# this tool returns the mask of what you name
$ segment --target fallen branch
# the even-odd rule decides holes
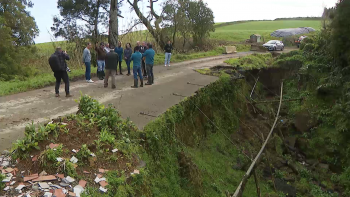
[[[255,104],[264,103],[267,103],[280,102],[280,100],[267,100],[265,101],[251,101]],[[287,99],[281,100],[284,102],[299,101],[304,99],[302,98],[297,98],[295,99]]]
[[[276,117],[273,125],[264,143],[259,152],[251,164],[248,170],[242,179],[233,196],[234,197],[241,197],[243,193],[245,186],[252,172],[256,166],[257,162],[260,161],[262,154],[264,151],[266,147],[266,146],[270,139],[273,133],[273,132],[278,120],[282,102],[283,92],[283,81],[281,84],[280,98],[278,110],[276,114]]]

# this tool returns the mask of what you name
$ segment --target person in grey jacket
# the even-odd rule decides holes
[[[92,44],[91,43],[87,43],[87,45],[83,52],[83,63],[84,63],[86,67],[85,78],[86,76],[86,80],[88,83],[92,83],[95,82],[91,80],[91,56],[90,49],[92,48]]]
[[[130,68],[131,58],[132,52],[131,45],[132,44],[128,43],[127,42],[126,47],[124,50],[124,58],[127,65],[127,68],[128,72],[127,76],[130,76],[131,72],[130,74]]]

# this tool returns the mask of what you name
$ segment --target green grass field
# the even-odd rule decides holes
[[[249,39],[250,35],[255,34],[259,34],[263,36],[266,41],[274,38],[269,35],[273,32],[278,29],[290,28],[305,27],[312,27],[317,30],[321,28],[321,21],[317,20],[282,20],[278,21],[257,21],[240,23],[216,28],[215,32],[211,33],[210,36],[211,39],[222,40],[232,41],[237,42],[246,41],[244,40]]]

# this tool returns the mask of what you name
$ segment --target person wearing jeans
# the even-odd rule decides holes
[[[102,80],[103,80],[105,76],[105,71],[104,73],[105,67],[105,57],[106,55],[105,46],[103,42],[101,42],[99,48],[96,43],[95,49],[97,53],[97,75],[101,81]]]
[[[152,47],[152,44],[149,43],[148,45],[148,49],[146,50],[142,56],[146,58],[145,60],[147,73],[148,77],[148,82],[144,85],[152,85],[154,82],[154,77],[153,70],[154,60],[155,52]]]
[[[130,67],[132,52],[131,45],[132,44],[128,43],[127,42],[126,47],[124,51],[124,58],[127,65],[127,68],[128,72],[127,76],[130,76],[131,72],[130,74]]]
[[[165,45],[164,49],[165,53],[165,67],[168,66],[170,67],[170,61],[172,53],[172,48],[173,50],[172,46],[171,41],[167,41],[169,42]]]
[[[91,80],[91,55],[90,50],[92,47],[91,43],[88,43],[86,48],[84,49],[83,56],[83,63],[85,64],[86,70],[85,74],[86,82],[91,83],[95,82]]]
[[[141,84],[140,87],[143,87],[143,78],[141,70],[141,68],[142,54],[139,52],[140,48],[138,45],[136,48],[135,46],[135,53],[131,56],[130,60],[133,61],[133,68],[134,82],[134,86],[131,86],[131,88],[138,88],[138,82],[137,75],[139,75]]]

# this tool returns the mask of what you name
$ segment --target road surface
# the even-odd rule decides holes
[[[133,81],[133,76],[119,75],[116,78],[117,89],[103,88],[103,81],[96,80],[94,84],[88,84],[84,80],[71,83],[70,89],[74,97],[68,98],[64,98],[64,84],[61,85],[60,91],[62,96],[57,99],[54,95],[54,88],[53,86],[8,96],[0,97],[0,151],[11,147],[12,142],[24,136],[24,128],[33,121],[35,124],[48,122],[52,119],[74,113],[78,110],[78,104],[74,101],[79,99],[80,93],[89,95],[105,105],[112,104],[119,110],[123,118],[129,117],[141,130],[147,123],[156,118],[148,116],[140,115],[141,111],[156,116],[160,115],[172,106],[180,102],[184,98],[173,96],[173,93],[178,93],[182,95],[192,96],[201,86],[187,84],[189,82],[195,84],[206,85],[216,81],[218,77],[202,75],[194,71],[194,69],[208,67],[212,67],[223,63],[224,60],[231,58],[237,58],[251,54],[254,52],[242,52],[231,55],[224,55],[172,64],[171,67],[158,66],[154,67],[155,83],[154,85],[136,89],[132,89]]]

